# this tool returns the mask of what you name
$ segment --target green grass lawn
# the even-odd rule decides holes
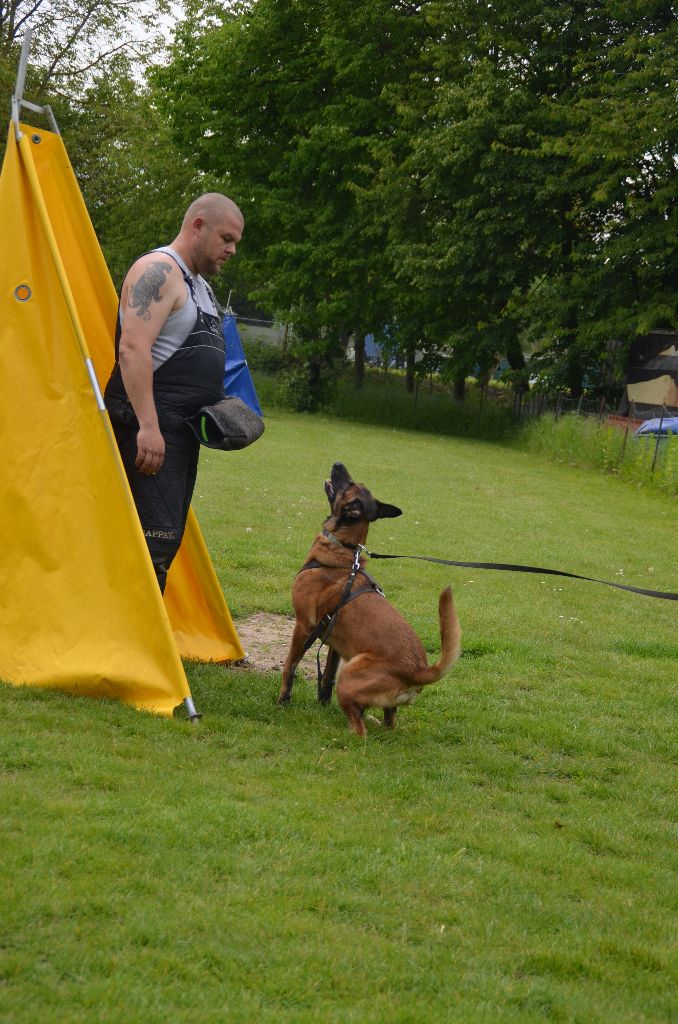
[[[319,707],[311,683],[299,679],[290,707],[277,708],[278,676],[194,664],[186,666],[195,701],[205,717],[197,727],[136,712],[123,705],[0,686],[0,773],[3,895],[0,910],[0,1020],[17,1024],[88,1022],[163,1024],[354,1022],[376,1024],[548,1022],[678,1022],[678,864],[676,778],[676,695],[678,688],[678,606],[592,584],[402,561],[373,563],[368,568],[415,627],[432,657],[438,653],[437,596],[451,581],[464,633],[462,658],[449,676],[402,711],[394,734],[369,724],[366,742],[350,734],[338,705]],[[536,564],[655,589],[676,590],[676,500],[607,477],[551,463],[536,455],[491,444],[272,412],[262,441],[242,453],[203,453],[195,506],[236,622],[258,610],[290,615],[290,585],[326,512],[323,481],[338,458],[381,499],[402,506],[404,517],[374,524],[369,545],[378,551]]]

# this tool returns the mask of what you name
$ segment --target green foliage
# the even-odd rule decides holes
[[[195,4],[180,33],[170,66],[159,77],[178,142],[185,154],[195,154],[210,180],[223,180],[242,196],[252,216],[244,265],[254,291],[279,313],[299,309],[302,319],[314,318],[316,343],[325,329],[339,338],[389,328],[392,343],[413,368],[415,351],[434,365],[445,359],[454,377],[488,370],[503,353],[516,371],[524,366],[523,345],[538,349],[540,371],[578,396],[583,386],[604,386],[600,370],[609,338],[619,339],[617,359],[621,364],[632,338],[650,327],[676,324],[675,127],[671,86],[678,56],[676,23],[669,3],[629,4],[622,11],[616,2],[545,7],[532,0],[493,3],[491,11],[468,0],[434,0],[418,7],[379,0],[357,7],[342,0],[288,4],[261,0],[220,9]]]
[[[129,62],[121,57],[110,65],[106,74],[93,79],[77,102],[55,102],[55,110],[77,178],[115,284],[119,287],[129,266],[144,252],[172,240],[178,232],[185,209],[193,198],[202,191],[193,162],[180,156],[170,137],[167,125],[160,113],[151,90],[133,77]]]
[[[283,369],[289,362],[289,357],[279,345],[260,341],[243,341],[243,349],[247,359],[248,365],[251,371],[266,374],[274,374]]]
[[[673,287],[677,256],[676,212],[669,196],[675,193],[677,168],[672,156],[678,142],[667,87],[678,58],[678,36],[671,6],[661,3],[624,7],[611,3],[581,10],[580,39],[573,52],[573,79],[564,94],[543,96],[543,121],[538,130],[540,157],[554,166],[557,176],[545,182],[550,203],[555,199],[562,214],[560,233],[552,237],[553,251],[544,250],[547,286],[534,292],[526,310],[532,320],[542,324],[542,365],[551,366],[551,376],[578,393],[586,379],[594,385],[606,358],[605,341],[614,337],[627,343],[617,353],[622,362],[631,339],[651,328],[676,324],[676,305]]]
[[[365,275],[373,276],[377,268],[366,265],[365,230],[356,215],[355,189],[367,156],[362,125],[373,116],[355,81],[347,82],[343,93],[334,90],[338,59],[367,59],[361,48],[349,53],[331,38],[332,26],[353,25],[362,15],[352,6],[350,19],[339,15],[338,5],[284,4],[261,0],[258,4],[225,9],[216,14],[207,31],[201,29],[199,16],[186,21],[179,32],[171,67],[156,76],[168,96],[166,108],[181,146],[195,155],[208,180],[227,189],[246,211],[247,244],[243,249],[243,265],[256,282],[255,295],[268,308],[277,311],[309,310],[318,328],[330,326],[338,333],[350,331],[365,293]]]
[[[672,5],[663,0],[621,5],[616,1],[545,6],[535,0],[499,0],[488,9],[472,0],[434,0],[418,5],[376,0],[360,5],[343,0],[262,0],[224,4],[190,0],[169,54],[143,81],[138,60],[150,61],[154,36],[134,50],[124,44],[131,24],[151,26],[167,2],[96,4],[82,11],[73,0],[57,5],[40,0],[30,14],[39,26],[27,92],[54,104],[93,220],[116,281],[141,250],[172,237],[186,203],[198,192],[214,188],[231,194],[245,211],[246,231],[238,258],[228,270],[228,287],[295,325],[299,358],[328,379],[352,336],[374,333],[407,367],[407,386],[414,387],[415,361],[461,382],[468,374],[487,376],[502,354],[519,375],[527,361],[554,390],[618,392],[630,341],[650,328],[677,326],[676,131],[674,82],[678,58],[678,30]],[[0,87],[9,99],[20,26],[19,2],[0,3]]]
[[[462,657],[450,675],[403,711],[392,735],[369,722],[366,743],[350,735],[338,705],[318,706],[312,678],[299,678],[290,707],[275,706],[279,674],[188,664],[191,691],[204,716],[199,726],[145,715],[116,703],[0,686],[0,775],[3,787],[3,887],[0,906],[2,1015],[11,1023],[123,1021],[127,1024],[356,1024],[534,1024],[538,1021],[669,1024],[674,1014],[676,985],[675,699],[677,654],[674,606],[590,584],[384,561],[368,567],[418,631],[431,657],[439,650],[436,595],[451,579],[464,632]],[[251,612],[291,613],[289,587],[328,508],[322,482],[337,457],[378,496],[404,507],[402,519],[374,523],[369,542],[373,549],[545,564],[649,587],[676,590],[674,501],[522,451],[476,442],[271,412],[263,439],[242,453],[203,452],[196,495],[198,516],[236,622]]]
[[[617,428],[598,423],[596,419],[569,414],[556,420],[548,414],[529,424],[523,433],[522,442],[530,450],[546,454],[555,461],[598,469],[636,484],[657,489],[671,495],[678,495],[678,438],[671,436],[660,439],[658,446],[656,437],[648,436],[634,437],[631,431],[625,440],[625,433]]]
[[[455,402],[447,388],[443,389],[438,385],[434,391],[423,384],[410,394],[403,388],[403,374],[396,372],[369,372],[361,388],[356,388],[353,380],[346,372],[334,374],[332,380],[324,378],[321,402],[315,403],[309,394],[308,365],[293,364],[274,378],[265,373],[255,371],[256,386],[261,402],[273,407],[307,412],[322,409],[326,414],[355,423],[436,433],[442,436],[453,436],[508,440],[516,435],[518,430],[510,403],[506,404],[500,389],[493,389],[493,396],[482,399],[476,388],[472,386],[464,403]]]
[[[8,113],[18,65],[19,44],[27,25],[34,28],[24,98],[34,103],[48,103],[52,107],[91,218],[115,283],[119,286],[129,265],[143,252],[176,236],[185,207],[200,189],[192,160],[178,153],[150,88],[143,81],[143,71],[159,53],[158,18],[167,14],[168,1],[102,0],[86,7],[72,0],[56,3],[38,0],[24,18],[18,2],[0,0],[0,97]],[[24,110],[25,121],[39,116]]]
[[[31,29],[32,35],[24,98],[36,104],[52,104],[59,99],[64,103],[76,102],[94,77],[105,77],[121,58],[138,70],[156,55],[162,44],[162,37],[158,27],[159,18],[167,15],[170,8],[169,0],[100,0],[85,5],[78,0],[33,0],[29,5],[22,0],[0,0],[0,102],[8,115],[18,68],[19,55],[26,30]]]
[[[411,395],[403,391],[401,379],[380,380],[374,377],[358,392],[349,381],[343,380],[335,390],[330,408],[333,415],[359,423],[366,423],[434,433],[444,436],[455,436],[506,440],[515,434],[516,428],[511,409],[499,402],[486,401],[481,405],[479,393],[473,389],[463,404],[455,401],[448,392],[431,391],[423,384]]]
[[[329,392],[329,383],[320,377],[311,362],[306,361],[293,363],[284,369],[279,376],[275,394],[277,403],[284,408],[290,409],[297,412],[316,412],[324,406]]]

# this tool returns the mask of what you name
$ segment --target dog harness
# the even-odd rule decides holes
[[[322,640],[320,646],[327,645],[340,611],[350,602],[368,593],[376,593],[383,597],[384,593],[377,583],[360,565],[359,560],[362,548],[358,546],[355,550],[354,559],[350,574],[339,601],[335,608],[324,616],[316,626],[305,642],[302,657],[318,639]],[[313,559],[303,565],[298,574],[311,569],[324,568],[337,568],[325,564]],[[362,588],[352,593],[353,586],[358,576],[362,576],[367,582]],[[318,651],[318,669],[320,677],[319,663],[320,651]],[[343,546],[350,547],[342,542],[338,542]]]

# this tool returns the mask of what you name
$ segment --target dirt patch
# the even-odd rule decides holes
[[[289,646],[294,626],[294,619],[285,616],[268,613],[257,613],[249,618],[235,622],[235,627],[248,658],[242,667],[264,672],[278,671],[282,669]],[[303,661],[298,670],[300,674],[312,678],[315,671],[309,655],[308,664]]]

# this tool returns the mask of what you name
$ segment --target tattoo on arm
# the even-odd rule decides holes
[[[160,291],[165,282],[166,275],[172,271],[173,265],[167,262],[158,261],[151,264],[141,275],[137,282],[129,287],[128,306],[137,310],[137,316],[149,321],[151,315],[149,308],[153,300],[159,302],[161,298]]]

